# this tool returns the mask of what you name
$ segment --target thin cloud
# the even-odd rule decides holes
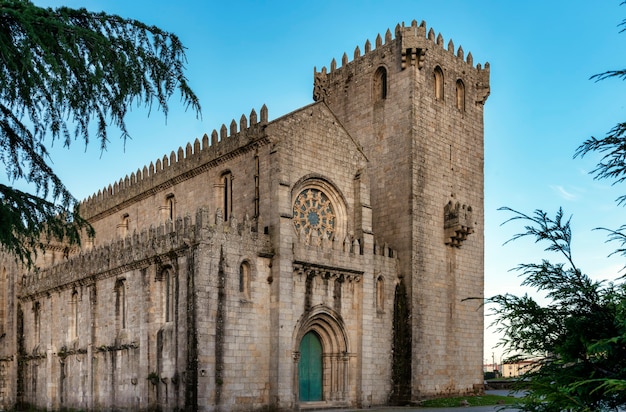
[[[556,185],[558,186],[552,186],[550,187],[560,195],[563,199],[568,200],[576,200],[577,196],[574,194],[569,192],[562,186]]]

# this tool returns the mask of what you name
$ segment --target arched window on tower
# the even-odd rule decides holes
[[[376,71],[374,76],[373,87],[374,102],[380,101],[386,99],[388,91],[387,72],[386,67],[379,67]]]
[[[239,271],[239,291],[243,299],[250,299],[250,279],[251,275],[250,267],[249,263],[245,261],[241,263]]]
[[[434,91],[436,100],[443,100],[444,98],[444,77],[442,69],[438,66],[434,68]]]
[[[174,221],[174,220],[176,216],[176,202],[175,195],[171,193],[166,196],[165,200],[165,204],[163,208],[164,216],[166,220]]]
[[[117,227],[119,236],[123,238],[127,236],[129,233],[129,221],[130,221],[128,212],[122,215],[121,220]]]
[[[461,111],[465,111],[465,87],[463,81],[459,78],[456,83],[456,107]]]

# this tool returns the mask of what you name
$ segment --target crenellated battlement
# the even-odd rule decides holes
[[[439,50],[449,55],[456,64],[465,66],[463,70],[469,65],[475,72],[477,88],[482,90],[485,97],[479,99],[478,103],[483,103],[488,95],[490,66],[487,61],[484,66],[479,63],[475,65],[471,51],[466,56],[462,45],[456,48],[452,39],[448,41],[446,49],[444,39],[441,33],[436,34],[433,28],[428,29],[424,20],[418,25],[416,20],[413,20],[410,26],[405,26],[404,22],[396,26],[394,31],[395,37],[388,28],[383,37],[379,33],[374,42],[374,49],[369,39],[365,42],[363,55],[359,46],[354,49],[352,62],[348,59],[348,54],[344,52],[341,61],[341,67],[337,67],[337,61],[333,58],[328,68],[324,65],[319,73],[314,67],[314,90],[313,97],[315,101],[321,100],[328,92],[327,88],[330,78],[342,75],[343,70],[365,57],[372,59],[385,57],[385,52],[398,50],[401,55],[400,64],[402,70],[415,65],[419,70],[423,69],[427,50]]]
[[[347,236],[343,239],[330,239],[323,237],[317,236],[315,231],[312,231],[313,236],[307,236],[301,233],[297,238],[296,247],[309,252],[317,250],[324,252],[340,252],[349,255],[365,255],[370,254],[383,256],[393,258],[397,257],[397,252],[390,248],[387,243],[380,244],[376,239],[371,249],[365,249],[364,239],[356,238],[352,236]]]
[[[364,262],[370,262],[376,266],[387,265],[395,271],[397,263],[397,252],[390,248],[386,243],[381,244],[375,240],[370,246],[366,247],[365,239],[360,239],[349,236],[343,239],[331,239],[320,237],[298,236],[293,245],[293,252],[294,262],[298,262],[299,272],[305,267],[312,265],[312,262],[318,262],[312,266],[323,267],[323,272],[332,272],[343,273],[347,276],[358,280],[362,273]]]
[[[264,104],[260,111],[260,119],[254,108],[248,118],[243,114],[237,123],[233,118],[228,127],[223,123],[219,131],[214,129],[209,137],[206,133],[200,141],[197,137],[193,143],[188,142],[185,148],[181,147],[162,158],[140,168],[116,182],[105,187],[83,201],[80,206],[82,215],[89,219],[109,210],[125,201],[136,198],[142,194],[148,195],[154,191],[173,185],[172,179],[181,176],[192,177],[220,163],[226,155],[230,157],[247,151],[251,146],[263,144],[266,139],[265,128],[268,122],[268,110]]]
[[[246,216],[241,224],[233,216],[228,222],[224,222],[220,208],[212,216],[206,208],[201,208],[196,211],[195,219],[188,215],[160,224],[157,228],[153,226],[107,244],[83,251],[58,264],[23,276],[20,295],[24,297],[46,291],[69,288],[79,284],[92,283],[99,279],[118,275],[127,271],[142,268],[148,266],[161,256],[182,253],[200,242],[214,240],[221,243],[230,242],[239,245],[246,243],[254,243],[259,254],[271,255],[269,235],[258,234],[252,221]]]
[[[418,26],[417,21],[413,20],[410,26],[406,27],[404,23],[396,25],[394,32],[396,37],[394,38],[389,28],[385,33],[384,38],[378,33],[374,43],[376,47],[372,48],[372,44],[368,38],[364,45],[364,56],[379,49],[383,46],[391,44],[395,40],[399,42],[402,47],[403,58],[410,55],[411,52],[415,53],[417,49],[427,50],[429,46],[444,49],[444,39],[441,33],[435,34],[433,27],[427,31],[426,21],[422,21]],[[450,39],[445,50],[458,59],[473,67],[478,71],[485,70],[489,70],[489,63],[487,62],[484,67],[479,63],[474,67],[472,52],[469,52],[466,57],[462,45],[455,49],[454,42]],[[329,66],[329,70],[324,66],[319,73],[331,73],[344,67],[351,62],[348,57],[348,54],[344,52],[341,61],[342,66],[338,68],[336,59],[333,58]],[[353,53],[353,58],[352,62],[362,57],[360,47],[357,45]],[[411,59],[403,60],[409,66],[414,60]],[[314,72],[318,73],[316,67]]]

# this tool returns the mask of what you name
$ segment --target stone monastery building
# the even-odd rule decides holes
[[[0,259],[0,410],[21,404],[50,409],[200,411],[296,410],[311,408],[365,407],[482,390],[483,324],[482,301],[465,299],[483,296],[484,257],[483,106],[489,94],[489,65],[474,65],[472,55],[414,21],[356,49],[351,62],[345,53],[339,68],[336,61],[314,73],[313,103],[269,122],[266,106],[142,168],[84,200],[80,210],[96,229],[96,237],[70,253],[52,245],[39,262],[41,270],[27,274],[10,256]]]

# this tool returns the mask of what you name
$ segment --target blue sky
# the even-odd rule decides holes
[[[339,63],[344,52],[351,56],[357,44],[362,50],[364,43],[400,23],[425,20],[428,26],[473,55],[475,63],[491,63],[491,94],[485,107],[485,296],[506,292],[525,293],[516,274],[508,271],[519,263],[542,259],[542,248],[526,240],[503,245],[521,226],[500,224],[511,215],[497,210],[504,205],[528,213],[540,208],[553,214],[562,205],[567,216],[572,215],[574,238],[574,256],[579,267],[596,278],[615,279],[624,262],[617,257],[606,258],[616,245],[606,244],[606,234],[591,229],[598,227],[616,228],[626,221],[623,208],[616,206],[615,199],[626,192],[624,186],[611,186],[611,182],[595,180],[588,174],[599,158],[572,159],[576,147],[591,135],[601,137],[617,122],[626,120],[624,109],[626,84],[616,79],[595,83],[589,77],[604,70],[625,68],[626,33],[620,34],[618,25],[626,15],[626,6],[619,6],[621,0],[594,2],[587,1],[423,0],[369,1],[273,1],[69,0],[65,1],[35,0],[36,5],[82,7],[137,19],[176,33],[187,47],[187,77],[202,102],[202,120],[178,106],[178,96],[174,97],[167,121],[161,113],[135,108],[128,119],[132,139],[123,146],[112,129],[109,150],[101,154],[97,143],[86,147],[78,140],[70,150],[54,150],[54,169],[79,200],[211,131],[267,104],[270,120],[312,102],[313,67],[328,66],[334,57]],[[500,357],[500,351],[491,349],[497,339],[489,329],[486,334],[485,358]]]

